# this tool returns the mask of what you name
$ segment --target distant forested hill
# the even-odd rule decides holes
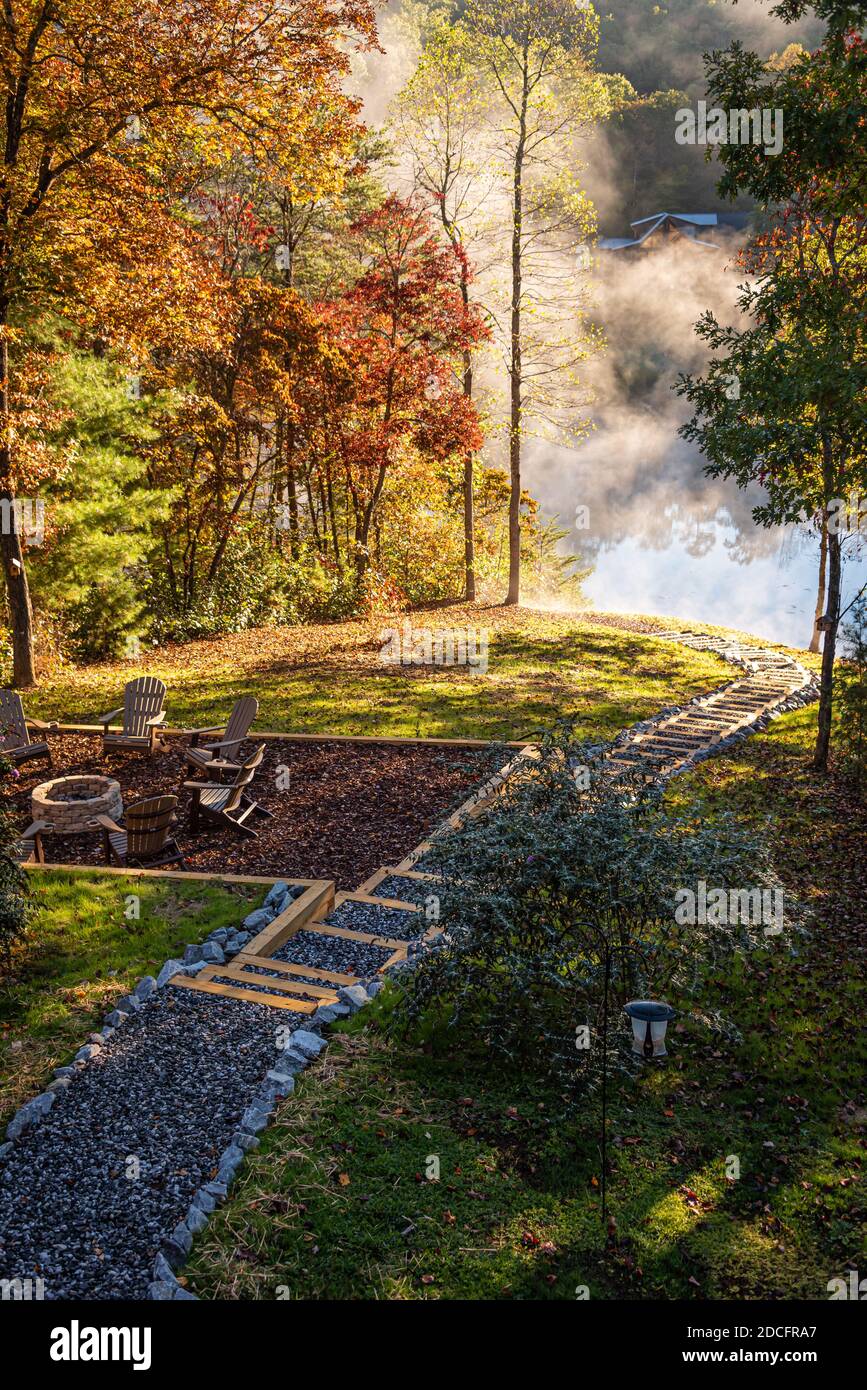
[[[789,27],[771,14],[775,0],[592,0],[601,19],[598,67],[612,77],[613,95],[621,102],[618,111],[586,142],[584,183],[598,210],[600,235],[627,234],[629,221],[660,211],[748,211],[750,202],[723,203],[716,194],[719,164],[705,161],[705,148],[675,144],[675,112],[705,97],[704,54],[726,48],[736,39],[765,58],[790,60],[798,45],[813,49],[821,42],[823,26],[811,18]],[[387,0],[386,10],[458,18],[464,13],[466,0]]]
[[[602,0],[597,6],[602,17],[598,67],[622,79],[616,85],[624,105],[589,142],[586,182],[598,209],[600,232],[609,235],[626,234],[629,222],[657,211],[695,212],[749,209],[749,201],[724,204],[715,192],[720,166],[706,161],[704,147],[678,145],[674,138],[676,110],[705,96],[704,53],[728,47],[736,38],[768,60],[789,61],[795,51],[785,52],[792,45],[815,47],[821,40],[822,26],[813,21],[787,27],[771,15],[771,4],[756,0],[666,0]]]
[[[600,38],[599,65],[604,71],[622,73],[641,94],[673,88],[684,90],[697,99],[704,94],[702,53],[726,47],[736,38],[765,57],[780,51],[793,41],[814,47],[821,37],[822,26],[813,21],[790,27],[771,16],[772,0],[740,0],[736,5],[729,0],[667,0],[666,4],[651,0],[602,0],[595,6],[603,19]]]

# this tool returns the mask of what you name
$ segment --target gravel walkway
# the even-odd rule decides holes
[[[267,977],[276,978],[285,983],[297,984],[297,977],[291,978],[273,971],[267,972],[254,971],[249,973],[249,977],[242,980],[228,976],[222,976],[217,973],[210,977],[213,982],[220,983],[236,988],[248,989],[256,993],[264,993],[270,995],[273,999],[274,991],[267,983]],[[300,1000],[309,1002],[317,1006],[322,1002],[320,996],[303,992],[299,986],[297,993],[291,996]],[[303,1019],[298,1018],[298,1027],[303,1026]]]
[[[10,1279],[38,1276],[44,1279],[46,1299],[144,1299],[161,1240],[184,1218],[195,1190],[212,1177],[218,1157],[230,1142],[247,1101],[275,1059],[276,1027],[287,1022],[282,1012],[246,1002],[179,990],[168,985],[107,1041],[99,1054],[60,1092],[48,1117],[17,1141],[0,1168],[0,1277]],[[139,1177],[126,1176],[135,1167],[131,1160],[138,1160]]]
[[[362,976],[375,974],[394,952],[389,950],[339,937],[329,937],[301,929],[273,954],[273,958],[295,964],[312,966],[321,969]]]
[[[385,879],[372,891],[375,896],[400,900],[423,906],[427,897],[436,892],[436,886],[433,881],[413,879],[397,875],[392,875]]]
[[[325,919],[327,925],[368,933],[372,935],[400,940],[413,940],[423,934],[428,925],[423,912],[413,912],[360,902],[345,901]]]
[[[258,977],[271,978],[276,978],[280,980],[300,987],[305,984],[327,989],[332,988],[328,982],[316,977],[296,974],[288,975],[284,971],[271,970],[267,969],[264,964],[253,966],[245,962],[242,967],[245,973],[249,973],[251,979],[255,981]],[[263,962],[270,958],[262,958]]]

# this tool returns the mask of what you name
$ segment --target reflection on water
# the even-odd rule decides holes
[[[742,492],[732,483],[705,478],[699,458],[671,432],[670,422],[645,419],[643,429],[629,439],[642,439],[642,458],[632,458],[626,446],[614,462],[604,454],[612,434],[603,417],[601,426],[582,449],[562,450],[538,447],[530,456],[529,486],[544,496],[546,508],[559,514],[560,526],[573,528],[564,544],[594,571],[582,586],[592,607],[616,611],[652,613],[731,627],[794,646],[807,646],[811,636],[818,581],[819,538],[805,528],[766,528],[755,525],[751,513],[760,492]],[[850,539],[844,547],[844,591],[846,603],[867,579],[867,561]],[[586,530],[573,526],[578,506],[587,508]]]
[[[595,569],[584,588],[594,607],[665,615],[729,626],[796,646],[806,646],[811,636],[818,578],[818,539],[801,528],[762,528],[751,519],[761,490],[741,491],[731,482],[705,477],[701,455],[676,433],[690,406],[670,390],[679,371],[702,371],[705,348],[692,329],[702,312],[710,307],[723,322],[738,322],[735,299],[739,275],[727,255],[708,252],[705,257],[668,248],[635,260],[600,254],[596,273],[597,315],[608,336],[608,352],[587,365],[583,381],[595,394],[592,434],[575,449],[539,442],[527,445],[524,482],[569,533],[566,546]],[[843,568],[849,598],[867,578],[864,554],[851,556]]]
[[[810,638],[816,599],[819,545],[812,539],[808,545],[793,548],[788,538],[767,531],[772,553],[756,554],[739,563],[736,559],[739,541],[736,531],[722,519],[702,534],[710,539],[710,546],[701,557],[676,538],[665,548],[664,557],[643,545],[639,539],[629,536],[597,555],[595,571],[584,587],[592,606],[624,611],[653,613],[735,628],[796,647],[806,647]],[[863,560],[845,566],[846,603],[867,578]]]

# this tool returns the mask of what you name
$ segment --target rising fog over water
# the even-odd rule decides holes
[[[819,538],[808,528],[762,528],[751,518],[762,492],[705,476],[702,454],[677,434],[691,409],[671,388],[681,372],[701,373],[707,354],[693,327],[708,308],[724,323],[737,321],[737,288],[743,278],[734,261],[743,239],[733,235],[724,248],[702,251],[678,241],[648,253],[596,252],[587,280],[595,320],[608,338],[606,352],[589,358],[581,369],[581,394],[592,395],[592,404],[575,407],[575,424],[586,418],[591,430],[574,448],[559,439],[526,438],[522,483],[567,533],[561,547],[593,570],[582,587],[594,608],[675,616],[693,621],[732,626],[797,646],[806,646],[811,636],[818,580]],[[654,35],[628,7],[601,31],[599,63],[608,72],[624,72],[641,92],[669,85],[687,91],[691,102],[705,96],[701,49],[714,43],[711,17],[684,16],[692,35],[678,23],[680,47],[672,48],[672,25]],[[388,5],[379,26],[384,53],[367,55],[355,71],[355,85],[364,97],[364,119],[375,129],[387,122],[390,104],[414,71],[419,51],[417,7],[408,3]],[[601,234],[627,237],[629,220],[664,212],[698,213],[723,207],[714,196],[702,206],[658,206],[653,192],[643,193],[639,161],[634,205],[625,213],[620,155],[598,127],[582,148],[582,180],[597,209]],[[719,7],[719,47],[736,38],[770,55],[794,40],[817,42],[820,31],[811,20],[798,32],[771,16],[766,6],[753,1]],[[507,393],[506,372],[492,359],[476,368],[492,420],[502,419]],[[850,539],[844,547],[844,608],[867,577],[866,546]],[[503,436],[492,430],[485,447],[485,462],[505,466]],[[394,167],[390,181],[407,193],[407,170]],[[574,526],[577,507],[587,507],[590,521],[584,530]],[[717,174],[711,165],[708,189]]]
[[[575,450],[539,441],[527,451],[527,486],[566,527],[574,528],[576,505],[589,508],[589,527],[571,531],[566,544],[595,568],[584,588],[594,607],[664,614],[739,628],[802,647],[809,641],[816,598],[819,540],[807,529],[759,527],[751,518],[761,490],[741,491],[733,482],[706,477],[700,452],[678,436],[678,427],[689,415],[689,405],[670,388],[679,371],[701,371],[706,352],[692,325],[709,308],[725,323],[737,320],[737,286],[744,278],[734,264],[735,240],[730,251],[698,251],[680,243],[646,254],[598,251],[594,275],[597,315],[608,336],[608,351],[585,364],[585,376],[597,399],[590,410],[594,430]],[[847,594],[864,582],[864,562],[853,555],[847,566]]]

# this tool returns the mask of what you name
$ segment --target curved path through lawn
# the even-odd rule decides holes
[[[169,983],[153,993],[122,1027],[95,1041],[93,1056],[58,1081],[44,1119],[19,1133],[0,1152],[0,1279],[44,1281],[39,1289],[46,1299],[188,1297],[167,1268],[165,1254],[177,1266],[213,1208],[265,1119],[249,1119],[281,1042],[276,1040],[293,1015],[249,999],[198,992],[189,978],[182,990]],[[656,637],[719,653],[741,667],[743,673],[721,689],[622,733],[608,757],[612,770],[639,763],[655,776],[668,777],[767,722],[776,713],[814,698],[813,677],[797,661],[777,651],[695,632],[661,632]],[[329,936],[327,928],[305,948],[304,969],[353,970],[346,958],[348,934]],[[324,1019],[303,1020],[310,1053],[317,1052]],[[369,950],[358,955],[357,976],[377,969]],[[368,915],[396,911],[367,895]],[[382,871],[399,877],[399,868]]]
[[[677,632],[662,631],[654,634],[657,638],[677,642],[698,650],[711,651],[745,670],[745,674],[706,696],[699,696],[685,706],[638,725],[619,736],[608,760],[615,768],[641,766],[653,775],[667,776],[718,752],[732,742],[763,726],[781,710],[809,703],[815,696],[814,675],[783,651],[693,631]]]

